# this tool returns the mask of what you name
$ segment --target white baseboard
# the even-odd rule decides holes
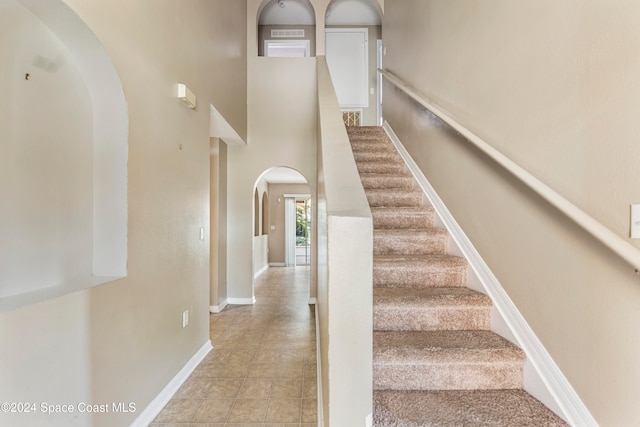
[[[315,298],[309,298],[308,304],[311,305],[315,305],[317,303],[317,299]]]
[[[166,386],[149,404],[140,414],[131,425],[131,427],[147,427],[160,412],[190,375],[198,365],[211,350],[213,348],[210,340],[208,340],[192,357]]]
[[[562,411],[557,414],[565,419],[570,425],[587,427],[591,426],[598,427],[597,423],[566,378],[546,350],[506,292],[498,280],[489,268],[422,172],[403,145],[389,124],[385,121],[384,128],[442,222],[449,232],[461,253],[467,260],[472,271],[476,275],[487,294],[492,298],[494,305],[527,357],[549,395],[555,400],[555,405],[548,405],[551,409],[558,408]],[[536,394],[532,393],[536,397],[540,399]]]
[[[316,342],[317,364],[317,416],[318,426],[325,426],[324,420],[322,384],[322,374],[320,338],[319,318],[318,311],[318,306],[317,303],[314,307],[315,312],[316,332]]]
[[[285,263],[283,262],[270,262],[269,265],[271,267],[285,267]]]
[[[270,265],[268,264],[264,266],[254,274],[254,279],[258,277],[266,271],[267,271]]]
[[[227,305],[227,299],[224,299],[218,303],[220,304],[216,306],[211,306],[209,307],[211,313],[220,313]]]
[[[255,296],[251,298],[227,298],[227,304],[230,305],[251,305],[255,304],[256,300]]]

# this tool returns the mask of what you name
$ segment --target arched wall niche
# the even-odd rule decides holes
[[[281,46],[282,56],[298,56],[302,51],[302,45],[307,42],[309,47],[307,56],[316,56],[316,12],[312,3],[308,0],[266,0],[260,4],[256,18],[258,56],[268,56],[266,44],[273,43]],[[280,1],[285,7],[279,7]],[[290,32],[295,29],[295,34]]]
[[[374,0],[332,0],[328,5],[325,12],[325,25],[330,26],[349,25],[380,26],[382,13],[378,2]]]
[[[0,0],[0,44],[13,60],[0,63],[0,77],[5,84],[0,87],[7,111],[0,108],[0,120],[7,122],[0,141],[4,154],[0,167],[4,184],[0,184],[0,196],[12,206],[0,215],[0,311],[6,311],[125,277],[127,273],[127,190],[128,114],[122,85],[108,54],[88,26],[61,0]],[[29,31],[29,37],[21,37],[23,31]]]

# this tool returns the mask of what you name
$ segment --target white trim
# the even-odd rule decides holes
[[[269,268],[269,264],[268,264],[264,266],[254,274],[254,279],[255,279],[265,272]]]
[[[149,425],[165,406],[204,358],[213,348],[209,339],[191,358],[176,375],[139,415],[130,426],[133,427],[145,427]]]
[[[255,304],[256,300],[255,295],[254,297],[248,298],[227,298],[227,304],[230,305],[251,305]]]
[[[213,313],[220,313],[227,305],[227,299],[225,298],[219,302],[219,305],[215,306],[210,306],[210,312]]]
[[[317,304],[317,299],[315,298],[309,298],[308,304],[310,305],[314,305]]]
[[[271,267],[284,267],[285,265],[285,263],[283,262],[270,262],[269,265]]]
[[[580,426],[599,426],[559,368],[555,363],[497,279],[493,274],[473,245],[456,221],[418,166],[413,160],[389,124],[385,120],[384,128],[396,148],[443,223],[483,286],[485,291],[492,299],[495,307],[511,331],[533,367],[562,412],[558,414],[567,420],[571,425]]]
[[[300,48],[305,48],[305,57],[310,57],[310,40],[301,39],[303,40],[264,40],[264,57],[271,57],[268,55],[269,47],[277,47]],[[273,57],[279,57],[278,55]]]
[[[340,108],[369,108],[370,101],[369,100],[370,95],[369,90],[369,72],[370,68],[369,59],[369,30],[365,27],[359,27],[357,28],[325,28],[325,48],[327,44],[327,33],[362,33],[364,36],[364,70],[363,82],[366,95],[365,96],[366,102],[359,104],[340,104]]]
[[[281,195],[284,198],[295,198],[297,202],[298,201],[304,201],[312,198],[310,194],[300,194],[296,193],[288,194],[289,193]]]
[[[318,306],[317,303],[314,307],[316,328],[316,350],[317,356],[316,360],[317,370],[317,419],[319,427],[325,425],[324,421],[322,383],[322,376],[320,336],[319,318],[318,311]]]

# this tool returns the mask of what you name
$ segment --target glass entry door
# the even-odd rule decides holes
[[[295,263],[297,265],[309,265],[311,261],[311,246],[310,235],[311,201],[309,198],[304,200],[296,200],[296,235],[295,254],[296,258]]]

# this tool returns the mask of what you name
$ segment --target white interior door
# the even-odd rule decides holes
[[[348,108],[369,106],[368,83],[368,30],[364,28],[332,28],[326,30],[326,58],[340,106]]]

